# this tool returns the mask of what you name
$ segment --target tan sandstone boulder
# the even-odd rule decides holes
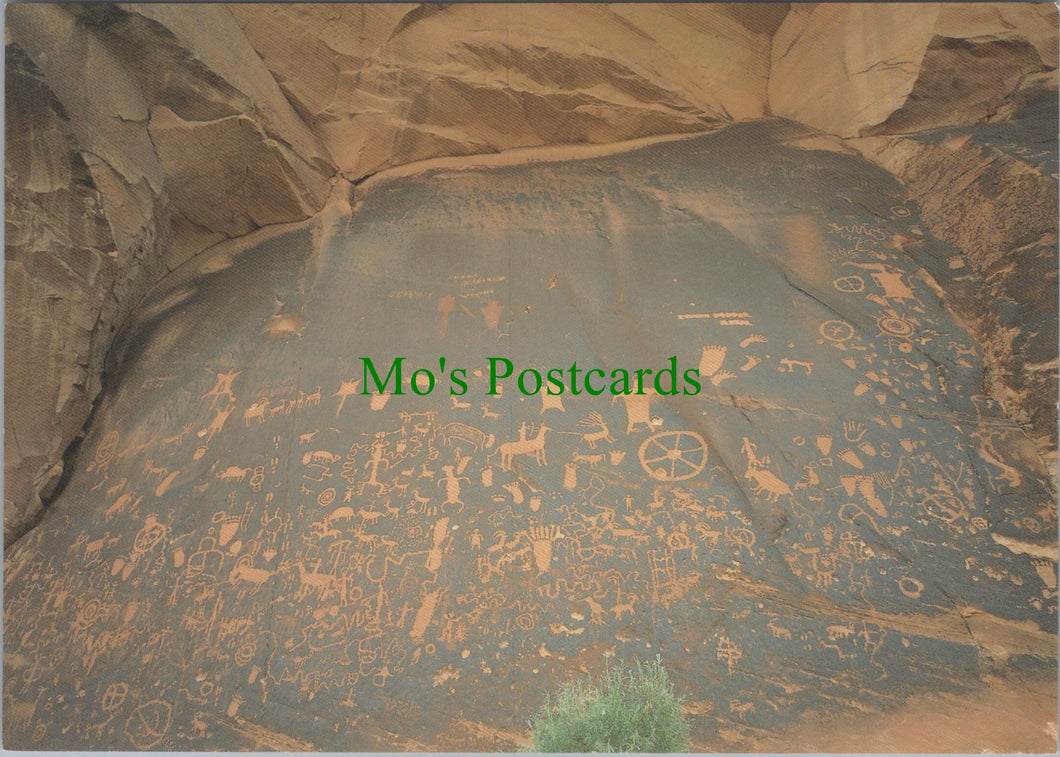
[[[773,37],[773,61],[769,84],[769,104],[773,113],[845,137],[877,133],[909,132],[937,126],[973,123],[990,115],[1006,97],[1018,89],[1023,78],[1056,65],[1056,8],[1045,4],[909,5],[899,4],[829,4],[794,8]]]

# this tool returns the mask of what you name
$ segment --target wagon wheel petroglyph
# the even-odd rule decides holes
[[[708,454],[706,442],[698,433],[689,431],[669,431],[655,434],[644,441],[637,452],[642,466],[653,479],[667,481],[677,481],[689,479],[700,473],[706,465]]]

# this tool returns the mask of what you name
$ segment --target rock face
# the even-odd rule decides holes
[[[513,749],[545,690],[604,662],[660,653],[688,702],[698,750],[814,750],[844,722],[881,732],[923,722],[893,704],[942,700],[959,713],[981,687],[1023,719],[1018,739],[957,728],[968,740],[880,742],[883,750],[1053,750],[1056,741],[1057,19],[1054,5],[872,5],[634,6],[453,5],[13,6],[7,14],[7,131],[4,738],[7,748],[196,749]],[[540,394],[522,369],[605,370],[667,369],[673,356],[677,394],[665,380],[645,395]],[[367,394],[366,356],[385,378],[394,358],[404,357],[402,390]],[[501,393],[489,394],[489,356],[513,362]],[[411,384],[416,369],[431,369],[438,385]],[[1030,690],[1044,710],[1008,702]],[[699,369],[700,392],[685,380],[684,369]]]
[[[767,6],[752,10],[723,6],[602,6],[459,4],[447,6],[335,6],[326,14],[304,6],[231,7],[246,35],[288,96],[325,140],[344,176],[352,180],[387,167],[434,156],[482,153],[541,144],[619,141],[656,134],[699,131],[735,119],[765,115],[770,33],[781,22],[786,6]]]
[[[898,7],[832,4],[789,7],[785,4],[675,6],[391,5],[198,6],[17,6],[8,17],[9,133],[33,135],[40,126],[21,117],[51,102],[50,124],[63,152],[44,159],[86,166],[75,190],[90,195],[109,240],[87,247],[64,241],[60,246],[29,242],[32,215],[23,210],[48,193],[25,175],[8,170],[10,237],[10,280],[22,279],[29,257],[91,257],[93,270],[114,267],[114,276],[48,291],[81,314],[46,316],[39,283],[16,284],[9,292],[8,311],[36,316],[18,327],[18,354],[40,353],[41,359],[7,367],[11,406],[6,459],[5,544],[31,526],[61,473],[62,456],[89,415],[113,333],[145,291],[165,273],[212,244],[264,226],[306,218],[321,208],[335,176],[355,181],[390,167],[428,158],[557,143],[606,143],[660,134],[704,131],[722,124],[775,113],[839,135],[901,132],[996,117],[1040,83],[1033,74],[1056,69],[1056,20],[1050,5],[920,5],[914,15]],[[8,163],[24,165],[41,149],[15,139]],[[45,225],[67,227],[71,213],[70,204],[47,215]],[[99,83],[92,98],[83,97],[86,75]],[[1037,430],[1054,447],[1055,431]],[[1013,370],[1000,358],[1000,375]]]
[[[7,258],[9,343],[34,360],[7,360],[5,376],[8,394],[5,458],[5,542],[29,528],[59,478],[63,453],[85,423],[99,389],[103,358],[117,328],[133,306],[162,275],[211,244],[260,226],[304,218],[321,207],[332,170],[316,138],[295,114],[262,64],[250,53],[232,61],[239,28],[224,8],[204,6],[199,15],[209,15],[212,44],[186,29],[202,22],[163,8],[144,8],[144,14],[126,12],[111,6],[44,5],[13,8],[8,15],[8,133],[16,136],[9,153]],[[86,72],[92,72],[93,95],[85,97]],[[49,136],[45,142],[34,138],[42,127]],[[252,159],[254,171],[241,170]],[[194,57],[185,45],[197,45]],[[50,146],[61,151],[44,156]]]
[[[969,288],[950,288],[952,305],[974,326],[986,353],[987,373],[983,393],[1003,405],[1007,416],[1025,426],[1036,440],[1042,455],[1056,468],[1057,329],[1057,168],[1054,136],[1058,133],[1056,96],[1046,96],[1019,107],[1013,120],[959,129],[930,130],[913,137],[869,138],[854,142],[866,155],[901,179],[915,196],[928,226],[937,235],[963,252],[948,264],[976,285]]]
[[[975,396],[983,378],[978,347],[938,299],[954,250],[919,231],[922,222],[902,185],[848,149],[821,150],[811,130],[781,122],[757,122],[608,158],[467,170],[444,169],[376,183],[359,193],[352,217],[280,236],[226,260],[207,255],[164,281],[113,353],[116,392],[106,394],[63,495],[7,558],[7,680],[36,682],[11,692],[14,703],[43,702],[47,709],[11,730],[11,745],[255,748],[512,747],[544,690],[610,651],[622,659],[658,652],[697,705],[696,740],[712,748],[752,748],[758,732],[773,733],[840,700],[876,708],[907,692],[956,690],[1012,660],[1055,660],[1054,505],[1049,475],[1021,428]],[[570,371],[601,371],[678,369],[638,396],[593,396]],[[541,394],[529,369],[561,369],[562,395]],[[491,395],[490,357],[511,360],[513,371]],[[895,242],[913,236],[927,271]],[[698,368],[703,391],[693,391],[684,369]]]
[[[772,112],[846,138],[867,134],[917,131],[933,127],[972,124],[990,116],[1029,76],[1057,68],[1056,10],[1043,4],[924,4],[914,13],[897,4],[825,3],[794,8],[774,36],[768,98]]]
[[[116,282],[91,280],[87,295],[73,286],[50,293],[77,304],[83,317],[45,317],[38,283],[9,288],[8,310],[35,316],[18,354],[42,355],[22,369],[8,361],[7,384],[15,412],[8,414],[8,437],[21,440],[6,452],[5,543],[30,528],[61,472],[62,455],[88,417],[113,331],[152,283],[208,246],[263,226],[303,219],[320,209],[337,174],[354,181],[385,168],[427,158],[555,143],[606,143],[667,133],[702,131],[733,120],[765,115],[770,36],[786,13],[786,5],[666,7],[659,13],[635,6],[438,6],[392,5],[264,6],[68,5],[14,7],[8,17],[9,133],[23,133],[19,118],[49,101],[66,162],[88,165],[80,190],[90,194],[114,241],[87,248],[96,267],[117,259]],[[42,250],[22,233],[7,244],[20,251],[8,278],[17,282],[29,256],[74,257],[76,244]],[[33,225],[15,202],[22,189],[33,204],[41,189],[10,169],[8,215],[23,229]],[[71,210],[57,209],[52,225],[66,227]],[[43,369],[51,397],[36,399]],[[39,142],[9,163],[41,151]],[[99,82],[90,98],[84,96],[86,81]]]

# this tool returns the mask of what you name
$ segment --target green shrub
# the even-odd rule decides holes
[[[635,670],[608,663],[598,687],[589,678],[562,685],[557,695],[548,696],[542,708],[529,722],[533,740],[529,750],[539,752],[682,752],[690,749],[689,727],[682,713],[681,700],[673,695],[673,686],[659,659],[643,663],[638,661]]]

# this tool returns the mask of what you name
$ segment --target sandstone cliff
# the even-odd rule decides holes
[[[703,131],[737,120],[777,114],[841,136],[905,132],[1005,118],[1006,108],[1056,69],[1056,18],[1049,4],[923,5],[913,12],[900,6],[759,4],[686,6],[388,5],[83,6],[14,5],[8,13],[8,218],[8,337],[11,354],[35,357],[7,362],[8,406],[4,540],[25,531],[61,477],[63,454],[80,430],[98,393],[103,355],[134,302],[163,274],[211,244],[258,228],[308,217],[320,209],[335,176],[354,181],[388,167],[437,156],[485,153],[530,145],[613,142],[660,134]],[[1002,346],[992,391],[1011,403],[1027,394],[1021,364],[1049,365],[1049,355],[1026,361]],[[1011,408],[1018,416],[1051,416],[1049,370],[1035,401]],[[1035,429],[1049,451],[1056,443],[1049,422]],[[1044,79],[1047,98],[1056,89],[1051,73]]]
[[[698,701],[700,746],[713,749],[773,748],[796,714],[822,706],[795,658],[817,671],[841,667],[824,694],[838,702],[864,692],[881,711],[905,690],[958,692],[996,674],[1055,672],[1057,303],[1057,12],[1052,4],[983,4],[513,5],[18,5],[7,8],[5,398],[5,627],[23,640],[5,654],[6,679],[51,671],[5,693],[5,744],[109,747],[350,748],[333,734],[360,728],[364,748],[502,748],[519,741],[530,689],[505,717],[490,717],[502,670],[530,686],[537,676],[515,652],[536,655],[557,681],[612,643],[688,648],[675,674],[686,685],[716,666],[727,704]],[[592,357],[606,366],[682,353],[712,379],[709,402],[656,404],[642,427],[612,406],[524,413],[514,402],[433,408],[444,417],[412,422],[416,407],[359,407],[352,398],[353,354],[379,352],[415,334],[410,350],[424,360],[457,338],[469,363],[500,339],[519,358]],[[122,677],[119,651],[131,640],[161,642],[176,627],[198,646],[152,662],[159,686]],[[556,441],[493,482],[460,480],[465,466],[490,465],[494,441],[521,445],[547,425]],[[470,696],[467,718],[436,708],[396,737],[421,684]],[[270,732],[282,709],[320,699],[330,736],[310,725]],[[376,561],[354,566],[338,530],[354,525]],[[383,477],[333,486],[346,453]],[[486,522],[454,505],[462,492],[508,512]],[[491,580],[522,597],[523,613],[489,607]],[[325,682],[328,665],[360,656],[360,679]],[[685,595],[694,588],[748,623],[725,621]],[[210,659],[224,672],[188,687],[189,668]],[[596,560],[621,586],[593,585],[582,569]],[[518,634],[510,651],[484,630],[503,621]],[[56,699],[74,684],[93,689],[88,705]],[[344,697],[366,703],[364,715],[332,716]],[[485,560],[454,568],[452,550],[473,554],[479,543]],[[401,434],[402,452],[362,440]],[[945,669],[925,674],[937,653],[955,656]],[[405,531],[388,517],[418,507]],[[561,350],[533,335],[567,335]],[[332,643],[357,625],[356,645]],[[398,328],[372,332],[381,313]],[[495,252],[520,261],[515,277]],[[390,682],[397,668],[414,683]]]

